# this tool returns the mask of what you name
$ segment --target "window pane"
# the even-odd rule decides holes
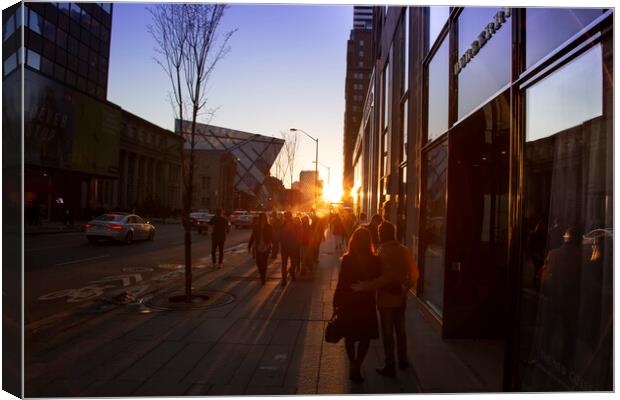
[[[462,118],[484,103],[510,82],[511,72],[511,53],[512,17],[501,8],[473,7],[464,9],[458,20],[459,43],[458,50],[458,56],[461,68],[454,67],[453,73],[458,74],[458,119]],[[491,33],[486,27],[495,21],[495,32]],[[474,57],[470,58],[471,53]]]
[[[573,127],[602,114],[602,53],[601,46],[599,45],[560,69],[548,77],[537,83],[526,92],[526,138],[528,142],[544,138],[562,130]]]
[[[582,112],[575,116],[576,106],[592,111],[590,90],[613,101],[612,50],[604,51],[597,47],[569,66],[555,72],[548,78],[565,84],[576,79],[582,89],[575,98],[560,94],[546,97],[546,110],[553,110],[572,121],[565,123],[548,123],[547,119],[561,117],[528,108],[528,120],[524,158],[525,183],[523,232],[522,241],[525,245],[522,264],[521,327],[522,347],[520,351],[520,381],[521,391],[613,391],[613,203],[613,104],[606,104],[602,114],[595,110],[589,114]],[[528,90],[528,98],[541,96],[542,88],[553,91],[556,86],[546,86],[549,82],[542,81]],[[568,73],[576,64],[588,62],[590,69],[573,76]],[[540,126],[548,127],[544,135],[535,129]],[[599,73],[604,64],[610,75]]]
[[[62,3],[58,3],[58,7],[60,10],[64,10],[65,12],[69,12],[70,8],[70,3],[66,2],[60,2]]]
[[[409,8],[406,8],[404,13],[403,22],[403,52],[402,50],[403,58],[403,80],[402,78],[403,86],[402,84],[403,89],[402,93],[405,93],[407,91],[409,83],[409,20]]]
[[[17,8],[16,15],[16,28],[19,29],[22,25],[22,7],[20,4]]]
[[[4,76],[8,75],[11,72],[17,67],[17,55],[18,54],[14,53],[13,54],[9,56],[5,61],[4,59]]]
[[[448,86],[450,69],[449,64],[448,49],[449,37],[446,38],[429,64],[428,69],[428,140],[430,141],[435,139],[444,133],[448,128],[448,98],[449,90]]]
[[[386,128],[389,123],[389,98],[391,93],[390,86],[390,74],[389,63],[387,63],[384,69],[383,78],[383,127]]]
[[[402,112],[403,118],[403,130],[402,128],[403,135],[402,144],[403,142],[402,153],[402,160],[400,161],[407,161],[407,154],[408,132],[408,101],[403,102],[403,108]]]
[[[28,48],[27,57],[27,65],[35,69],[40,70],[41,58],[39,54],[29,49]]]
[[[429,50],[432,47],[449,17],[450,7],[446,6],[431,6],[429,14],[429,42],[428,46]]]
[[[532,66],[567,40],[573,35],[583,28],[603,13],[604,9],[589,9],[585,8],[577,9],[547,8],[526,8],[526,67],[528,68]]]
[[[37,33],[42,34],[43,25],[43,21],[41,17],[35,12],[31,10],[29,10],[29,22],[28,26],[32,31]]]
[[[443,311],[444,278],[445,258],[446,224],[446,199],[448,160],[447,156],[448,148],[447,139],[437,146],[433,146],[424,157],[426,179],[424,188],[425,200],[422,212],[424,228],[422,242],[421,260],[423,264],[423,298],[435,312],[441,316]]]
[[[3,39],[5,42],[15,31],[15,16],[11,15],[4,24],[4,28]]]
[[[55,27],[50,21],[46,20],[44,20],[43,31],[43,36],[47,39],[51,41],[55,41],[55,35],[56,31]]]

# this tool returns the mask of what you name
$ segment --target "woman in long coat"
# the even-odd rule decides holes
[[[350,363],[350,379],[359,383],[363,382],[360,370],[363,361],[368,351],[371,339],[379,338],[374,291],[360,292],[354,292],[351,288],[351,284],[376,279],[380,274],[380,259],[374,255],[370,231],[360,226],[352,235],[349,243],[347,252],[342,258],[338,282],[333,301],[334,310],[344,330],[345,346]]]

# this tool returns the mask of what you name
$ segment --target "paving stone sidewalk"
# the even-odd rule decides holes
[[[195,290],[224,292],[235,297],[234,301],[217,307],[193,310],[153,311],[144,308],[124,307],[97,318],[63,338],[56,338],[54,347],[34,351],[26,365],[25,397],[80,396],[102,397],[115,396],[174,396],[336,394],[499,391],[496,354],[499,347],[495,342],[443,341],[411,299],[408,312],[409,352],[413,367],[394,378],[385,378],[374,372],[383,362],[381,341],[373,341],[362,371],[366,382],[354,385],[348,378],[348,364],[343,342],[330,344],[323,341],[325,325],[332,315],[332,299],[338,276],[338,258],[330,237],[321,250],[319,265],[312,274],[282,287],[280,283],[280,260],[270,263],[268,282],[262,287],[252,258],[248,255],[237,257],[236,265],[228,265],[215,273],[203,275],[194,282]]]

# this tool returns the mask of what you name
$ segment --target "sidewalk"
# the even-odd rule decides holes
[[[383,363],[381,341],[373,341],[363,367],[364,384],[353,384],[348,379],[348,365],[343,342],[328,345],[323,339],[325,325],[332,312],[331,303],[338,276],[338,261],[330,238],[321,250],[320,264],[312,276],[292,282],[282,289],[280,282],[279,261],[270,264],[267,285],[261,286],[253,260],[247,254],[236,257],[240,262],[200,276],[193,282],[195,290],[222,294],[235,301],[197,310],[156,311],[143,307],[127,306],[102,315],[72,332],[66,332],[51,349],[37,350],[37,342],[26,346],[27,358],[25,388],[26,397],[45,396],[124,396],[236,395],[335,394],[498,391],[502,366],[495,361],[500,346],[493,342],[443,341],[418,309],[414,299],[410,299],[408,315],[409,351],[413,367],[394,378],[384,378],[373,371]]]
[[[50,234],[68,233],[77,232],[84,232],[84,224],[88,221],[77,221],[72,225],[65,225],[61,222],[43,222],[39,225],[32,225],[24,224],[24,234],[27,235]]]

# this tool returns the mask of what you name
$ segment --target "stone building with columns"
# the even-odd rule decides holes
[[[123,109],[119,148],[120,152],[119,157],[118,202],[119,209],[136,209],[137,213],[145,203],[154,204],[172,210],[177,210],[181,208],[181,157],[182,139],[169,130],[164,129],[128,112]]]

